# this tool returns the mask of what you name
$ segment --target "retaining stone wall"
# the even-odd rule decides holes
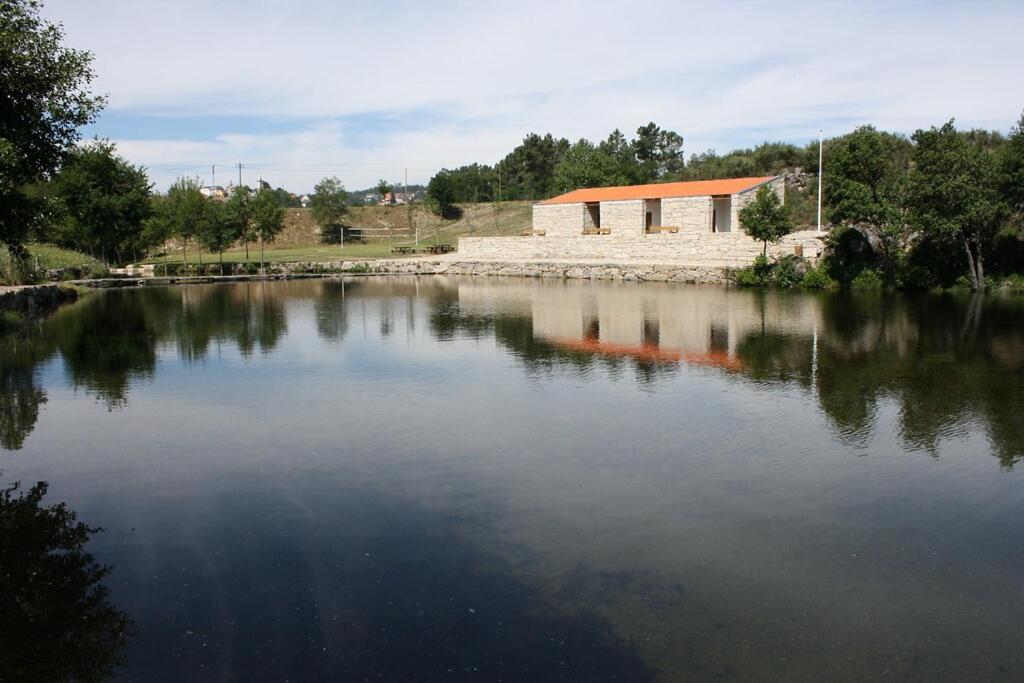
[[[761,252],[762,245],[740,232],[720,233],[682,231],[678,233],[659,233],[634,237],[613,233],[609,235],[577,235],[562,237],[464,237],[459,239],[458,258],[476,260],[502,259],[515,260],[638,260],[656,262],[681,262],[698,266],[735,268],[750,265]],[[802,231],[786,236],[779,244],[769,245],[769,254],[773,256],[791,255],[798,244],[806,258],[816,259],[820,254],[824,244],[816,232]]]

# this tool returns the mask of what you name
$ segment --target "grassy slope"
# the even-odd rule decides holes
[[[284,230],[274,243],[266,245],[263,255],[267,261],[321,261],[347,259],[370,259],[390,256],[394,245],[413,245],[415,233],[410,227],[408,207],[351,207],[346,223],[349,227],[378,229],[381,237],[361,244],[349,243],[343,247],[321,243],[309,209],[286,209]],[[456,220],[443,220],[422,207],[415,207],[412,213],[413,225],[419,229],[420,247],[442,243],[456,245],[459,236],[515,235],[530,227],[532,219],[532,202],[517,202],[461,204],[462,216]],[[245,248],[236,247],[224,252],[224,262],[241,262],[246,260]],[[180,244],[167,255],[170,261],[182,262]],[[195,245],[189,244],[188,261],[197,264],[199,255]],[[251,244],[249,248],[249,261],[259,260],[259,247]],[[204,253],[203,263],[217,262],[220,256]],[[150,262],[160,263],[164,259],[157,257]]]

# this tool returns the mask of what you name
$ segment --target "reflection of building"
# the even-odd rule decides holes
[[[500,283],[472,280],[459,284],[460,309],[471,312],[476,307],[498,307],[503,312],[530,316],[534,338],[567,350],[611,356],[633,357],[639,360],[696,364],[738,369],[742,365],[736,353],[737,345],[748,334],[762,330],[766,319],[772,320],[775,331],[809,333],[816,327],[819,311],[810,301],[794,307],[792,297],[757,297],[751,293],[715,288],[687,288],[685,303],[675,286],[647,284],[641,287],[623,283],[602,283],[597,286],[581,283],[529,281],[513,288],[506,280]]]

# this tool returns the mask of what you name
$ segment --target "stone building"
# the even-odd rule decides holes
[[[520,259],[681,261],[705,265],[730,267],[748,265],[761,250],[761,245],[742,232],[738,212],[766,185],[784,201],[784,179],[780,176],[756,177],[579,189],[534,204],[532,229],[522,237],[476,237],[459,239],[459,256],[465,258]],[[822,244],[818,235],[806,231],[788,236],[769,249],[774,255],[797,252],[812,259],[819,254]]]
[[[533,228],[550,236],[569,236],[592,232],[642,237],[646,233],[674,229],[685,232],[727,233],[739,230],[739,210],[749,202],[761,186],[768,186],[784,201],[784,184],[781,176],[760,177],[579,189],[541,202],[533,207]]]

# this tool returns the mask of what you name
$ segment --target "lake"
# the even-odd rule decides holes
[[[1024,672],[1024,300],[938,296],[791,294],[681,285],[438,277],[360,278],[112,290],[94,294],[0,338],[0,481],[49,484],[40,506],[62,503],[95,531],[84,548],[106,572],[61,565],[39,590],[53,591],[48,612],[83,610],[67,635],[60,616],[31,618],[8,608],[0,628],[17,645],[4,656],[35,676],[51,667],[96,671],[120,656],[115,678],[142,681],[183,680],[791,680],[1020,681]],[[46,559],[23,549],[54,530],[9,512],[0,560],[15,568]],[[40,572],[16,570],[20,582],[36,582]]]

